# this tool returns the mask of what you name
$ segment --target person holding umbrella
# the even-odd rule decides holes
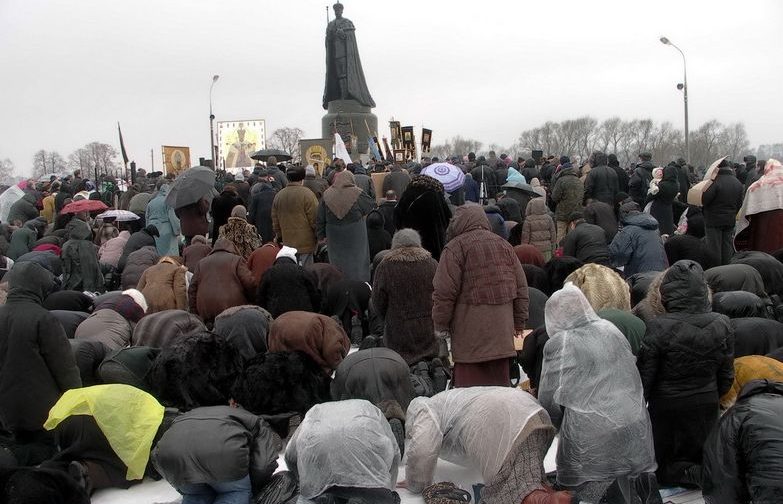
[[[210,229],[207,219],[211,201],[218,193],[215,188],[215,172],[207,167],[197,166],[187,170],[178,176],[168,193],[165,200],[166,204],[174,208],[176,217],[180,219],[180,231],[185,238],[185,242],[188,246],[195,235],[206,235]]]

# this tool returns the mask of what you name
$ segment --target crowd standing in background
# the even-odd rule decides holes
[[[722,160],[698,170],[679,158],[663,166],[643,151],[634,165],[621,168],[615,155],[596,151],[583,163],[563,155],[529,159],[461,152],[445,160],[462,181],[457,187],[421,172],[439,159],[403,164],[336,160],[320,174],[314,167],[269,162],[232,174],[194,166],[176,177],[140,171],[124,193],[110,175],[90,180],[78,171],[61,179],[24,181],[0,195],[0,502],[88,502],[92,492],[105,488],[128,488],[146,478],[165,479],[191,504],[206,502],[255,503],[398,503],[403,488],[428,502],[535,503],[662,503],[662,488],[700,489],[707,503],[783,503],[783,167],[778,160]],[[484,480],[468,490],[434,479],[439,457],[477,470]],[[556,473],[546,474],[542,460],[557,438]]]

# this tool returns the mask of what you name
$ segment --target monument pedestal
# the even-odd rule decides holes
[[[352,100],[334,100],[329,102],[327,114],[322,117],[322,138],[333,138],[333,127],[340,134],[348,149],[353,161],[359,161],[361,156],[365,155],[368,150],[368,137],[378,133],[377,118],[371,111],[370,107],[362,105],[356,101]]]

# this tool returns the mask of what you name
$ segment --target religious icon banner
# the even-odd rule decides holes
[[[256,162],[250,157],[253,153],[266,147],[265,141],[266,137],[265,120],[253,120],[217,121],[217,130],[218,160],[216,167],[235,172],[237,169],[250,168],[254,166]]]
[[[190,151],[189,147],[181,146],[164,146],[161,147],[163,159],[163,163],[166,174],[171,174],[178,175],[183,171],[187,169],[191,166],[190,159]]]
[[[302,164],[306,166],[311,164],[319,175],[323,175],[325,168],[330,165],[331,161],[332,139],[301,139],[299,142]]]

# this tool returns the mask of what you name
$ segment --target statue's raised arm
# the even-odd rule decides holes
[[[326,30],[326,77],[323,101],[323,108],[328,110],[328,102],[335,100],[353,100],[365,106],[375,107],[375,103],[370,94],[366,83],[360,59],[355,34],[355,27],[351,21],[342,17],[343,5],[338,2],[333,7],[336,18],[329,23]]]

